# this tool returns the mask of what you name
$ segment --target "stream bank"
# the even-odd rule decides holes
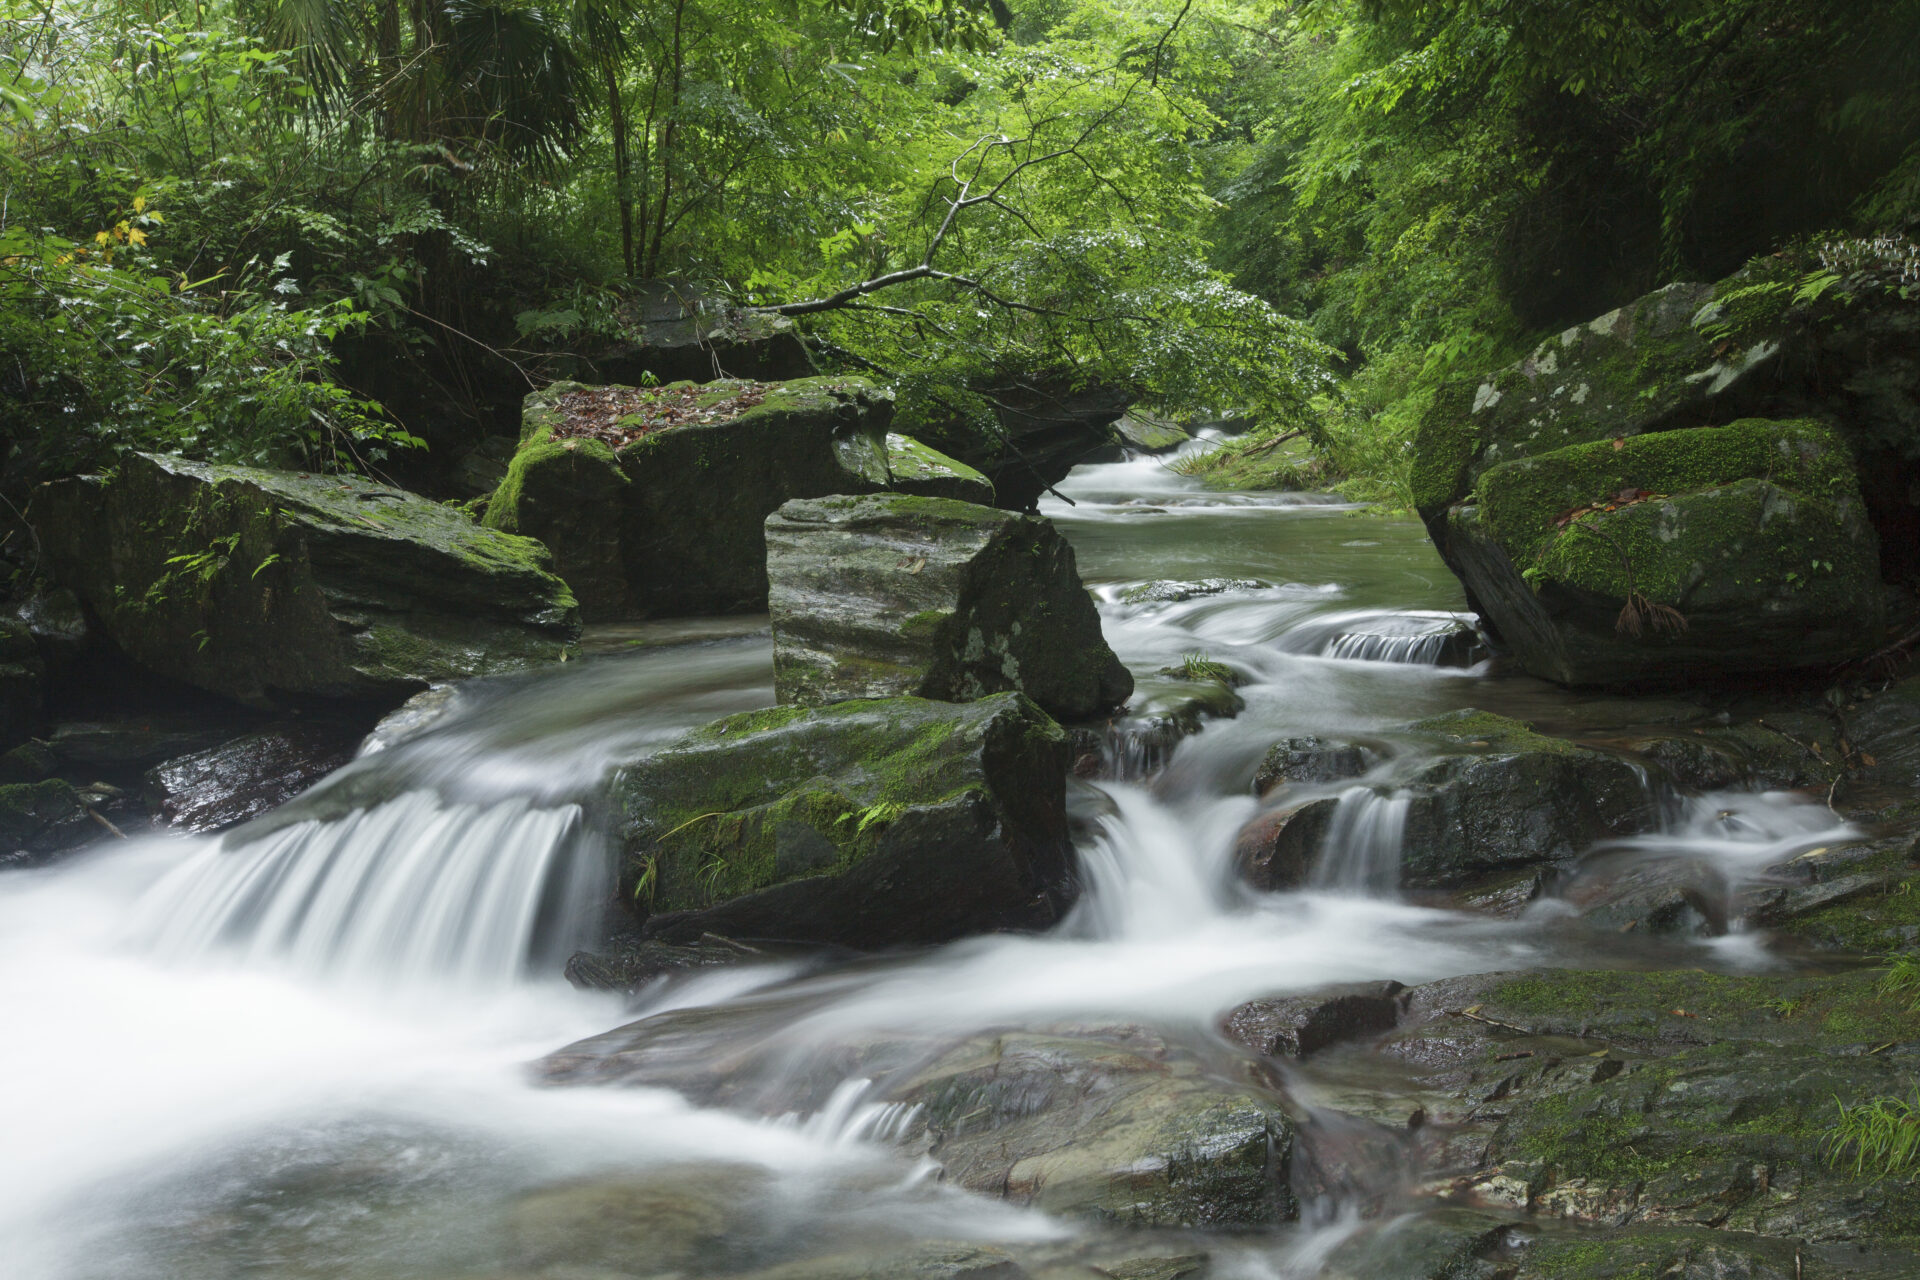
[[[772,641],[750,623],[595,632],[602,651],[548,671],[456,685],[449,705],[229,839],[141,838],[0,880],[10,1147],[0,1231],[37,1276],[421,1277],[879,1276],[1538,1277],[1911,1274],[1911,1183],[1828,1163],[1833,1102],[1910,1092],[1920,1026],[1872,962],[1920,940],[1910,853],[1920,759],[1920,703],[1907,685],[1822,695],[1570,693],[1430,640],[1471,619],[1420,528],[1309,495],[1209,493],[1150,458],[1080,469],[1048,508],[1099,602],[1103,633],[1138,685],[1131,715],[1089,726],[1087,777],[1070,787],[1080,896],[1057,927],[880,954],[681,939],[676,964],[590,991],[560,981],[566,960],[601,943],[611,825],[597,780],[704,724],[773,703]],[[1634,820],[1558,829],[1557,842],[1403,887],[1435,829],[1460,769],[1583,781],[1603,757],[1639,784]],[[1242,833],[1275,810],[1327,802],[1328,819],[1297,884],[1256,891],[1234,869]],[[1507,807],[1467,847],[1524,847],[1534,809]]]

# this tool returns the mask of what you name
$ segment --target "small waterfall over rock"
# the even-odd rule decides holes
[[[1333,659],[1426,666],[1467,668],[1487,657],[1486,649],[1471,621],[1453,613],[1434,611],[1372,611],[1347,612],[1317,619],[1290,632],[1281,643],[1285,650]]]
[[[144,900],[135,931],[162,955],[183,960],[224,953],[249,961],[283,961],[301,970],[393,981],[447,979],[490,986],[513,982],[528,965],[551,960],[582,940],[580,927],[604,887],[606,860],[577,803],[542,806],[520,796],[492,804],[443,801],[433,793],[419,790],[333,820],[298,821],[236,846],[210,842],[175,867]]]
[[[1404,829],[1412,797],[1407,791],[1381,791],[1369,786],[1354,786],[1341,793],[1309,882],[1315,888],[1389,898],[1398,890]]]

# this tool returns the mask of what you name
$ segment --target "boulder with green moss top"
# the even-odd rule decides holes
[[[1072,548],[1047,520],[945,499],[882,494],[793,501],[766,521],[776,690],[781,702],[816,705],[847,699],[907,695],[960,702],[1016,689],[1061,718],[1087,718],[1126,702],[1133,680],[1102,637],[1098,613],[1078,575]]]
[[[1019,694],[1000,694],[963,705],[906,698],[843,703],[820,709],[789,707],[737,715],[702,728],[620,772],[613,791],[624,848],[620,884],[648,936],[679,942],[710,933],[745,939],[785,939],[870,947],[936,942],[986,930],[1045,926],[1055,921],[1071,896],[1070,853],[1064,805],[1068,738],[1039,708]]]
[[[633,617],[636,607],[621,549],[621,530],[628,479],[611,446],[595,439],[569,439],[561,441],[542,440],[521,448],[512,459],[483,519],[487,528],[537,538],[553,551],[553,571],[566,582],[580,604],[582,620],[591,623]]]
[[[1738,349],[1709,337],[1694,322],[1714,304],[1716,285],[1673,284],[1592,321],[1547,338],[1528,357],[1485,379],[1456,381],[1442,390],[1424,415],[1415,443],[1412,485],[1418,510],[1431,527],[1446,508],[1472,491],[1479,477],[1492,467],[1575,445],[1617,439],[1714,418],[1725,422],[1756,403],[1778,370],[1780,341],[1759,335]]]
[[[452,508],[360,479],[198,463],[160,455],[132,454],[108,477],[80,477],[42,487],[29,511],[54,573],[84,600],[122,651],[148,670],[260,707],[303,696],[394,699],[434,681],[515,670],[557,660],[578,637],[578,612],[565,584],[548,571],[551,557],[538,542],[482,528]]]
[[[1882,643],[1883,611],[1877,537],[1866,517],[1849,454],[1837,435],[1813,422],[1749,419],[1734,424],[1575,446],[1493,466],[1479,476],[1472,501],[1452,508],[1445,517],[1448,554],[1483,614],[1532,674],[1575,685],[1643,685],[1827,667],[1870,653]]]
[[[558,570],[575,590],[590,620],[753,611],[764,607],[767,595],[765,518],[788,499],[882,490],[992,502],[993,487],[979,472],[887,428],[893,414],[891,397],[860,377],[817,377],[767,384],[736,381],[678,384],[652,389],[555,383],[526,397],[520,448],[488,507],[487,525],[539,538],[553,549]],[[618,444],[573,434],[584,414]]]

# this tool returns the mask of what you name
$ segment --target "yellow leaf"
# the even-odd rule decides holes
[[[132,244],[139,245],[145,245],[147,241],[147,237],[145,233],[139,229],[135,228],[130,228],[127,233],[127,237]]]
[[[109,231],[102,231],[95,234],[95,242],[99,244],[107,244],[111,238]]]
[[[135,213],[139,213],[144,212],[146,205],[146,201],[144,196],[136,196],[133,201],[132,208]]]

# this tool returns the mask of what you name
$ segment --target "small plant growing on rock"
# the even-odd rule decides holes
[[[1234,673],[1227,665],[1211,659],[1203,650],[1185,653],[1178,664],[1163,669],[1164,673],[1180,679],[1192,681],[1215,681],[1230,686],[1237,683]]]

